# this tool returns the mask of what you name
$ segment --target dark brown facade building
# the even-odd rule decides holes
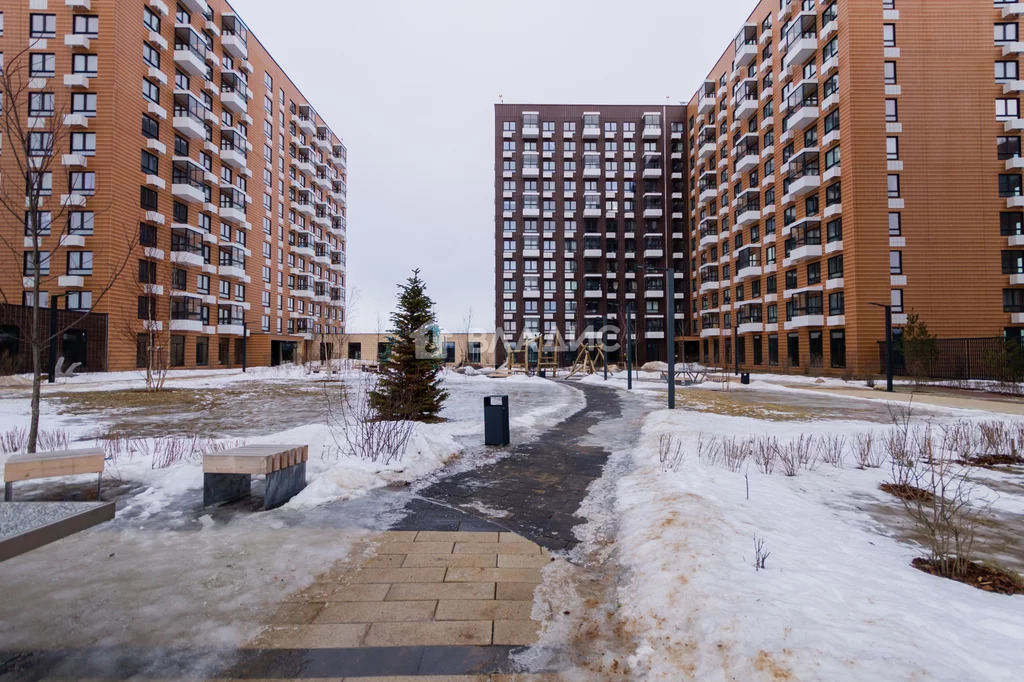
[[[681,318],[685,311],[685,106],[646,106],[527,105],[499,104],[495,106],[496,212],[497,327],[508,343],[517,348],[575,348],[577,343],[599,343],[603,333],[612,349],[610,359],[617,360],[627,314],[631,315],[639,361],[666,359],[667,306],[674,305]],[[666,269],[678,265],[673,300],[667,298]],[[677,324],[677,336],[685,329]],[[567,352],[560,359],[572,360]]]
[[[498,106],[496,110],[497,314],[512,337],[557,328],[572,337],[604,311],[621,312],[628,299],[637,302],[639,360],[663,358],[657,338],[664,299],[646,297],[657,276],[639,265],[673,265],[677,271],[677,357],[757,371],[784,370],[842,375],[878,373],[886,318],[879,305],[891,306],[897,343],[912,314],[919,316],[940,339],[982,338],[1000,347],[1016,347],[1024,329],[1024,205],[1020,60],[1024,45],[1019,33],[1024,4],[1013,0],[923,2],[908,0],[760,0],[688,102],[679,107]],[[967,356],[947,359],[955,365],[972,362]],[[661,158],[661,173],[646,168]]]

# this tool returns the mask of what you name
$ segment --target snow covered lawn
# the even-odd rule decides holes
[[[616,596],[631,637],[638,644],[629,664],[633,679],[765,680],[770,679],[837,680],[1018,680],[1024,665],[1024,597],[993,594],[915,570],[909,562],[927,551],[896,538],[892,525],[882,523],[869,511],[894,502],[877,487],[890,476],[888,462],[879,469],[857,470],[849,454],[843,469],[825,465],[792,477],[761,474],[751,461],[738,470],[697,460],[698,439],[771,435],[783,443],[803,434],[818,436],[883,430],[884,425],[849,420],[777,421],[682,410],[649,414],[636,449],[616,456],[627,461],[629,473],[618,479],[614,493],[615,513],[619,520],[616,551],[627,573]],[[1017,482],[1002,486],[996,496],[994,481],[1011,475],[980,473],[979,479],[994,483],[980,492],[997,499],[996,509],[1023,522],[1024,487]],[[659,462],[659,445],[664,434],[681,443],[685,459],[675,471]],[[769,555],[764,570],[754,571],[755,537],[763,539]],[[974,418],[991,418],[992,414],[974,413]]]

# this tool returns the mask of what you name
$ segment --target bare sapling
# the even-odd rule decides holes
[[[755,533],[753,540],[754,540],[755,558],[754,565],[756,571],[765,570],[766,561],[770,554],[771,553],[766,550],[764,538],[758,537]]]
[[[778,458],[779,468],[785,476],[792,477],[796,476],[800,467],[799,451],[794,442],[790,441],[780,446],[778,452]]]
[[[703,465],[708,466],[716,466],[721,459],[722,455],[722,448],[720,443],[714,438],[707,438],[703,433],[698,435],[697,448],[698,461]]]
[[[874,453],[875,447],[875,438],[873,432],[863,432],[855,435],[853,442],[853,450],[856,464],[858,469],[864,469],[876,466],[877,457]]]

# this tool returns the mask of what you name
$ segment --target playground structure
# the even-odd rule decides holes
[[[507,359],[505,365],[505,374],[523,374],[532,375],[544,372],[545,376],[555,377],[561,368],[560,363],[560,353],[564,352],[565,345],[559,332],[555,332],[549,340],[545,340],[544,335],[538,335],[531,338],[522,338],[515,348],[505,340],[504,342]]]
[[[606,363],[605,352],[601,345],[595,344],[580,345],[575,362],[572,366],[568,375],[566,378],[570,378],[579,372],[588,375],[597,373],[599,365],[602,369]]]

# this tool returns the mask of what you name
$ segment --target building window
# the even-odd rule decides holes
[[[895,99],[886,99],[885,102],[886,122],[898,122],[898,101]]]
[[[891,290],[891,305],[893,313],[903,313],[903,290]]]
[[[901,236],[901,214],[897,212],[892,212],[888,214],[888,220],[889,236]]]
[[[898,198],[901,196],[900,189],[900,176],[897,174],[888,174],[887,180],[888,198]]]
[[[196,365],[200,365],[204,366],[209,364],[209,337],[198,337],[196,340]]]
[[[887,160],[892,161],[899,159],[899,138],[894,136],[890,136],[886,138],[886,146]]]
[[[896,37],[895,24],[883,24],[883,43],[884,47],[896,47]]]
[[[1003,82],[1017,80],[1019,73],[1019,66],[1017,61],[995,61],[995,78],[996,82]]]
[[[996,23],[994,26],[994,39],[996,44],[1000,44],[1014,42],[1018,41],[1018,23],[1007,22],[1005,23]]]
[[[144,98],[148,101],[154,103],[159,104],[160,94],[160,90],[156,83],[144,78],[142,82],[142,93]]]
[[[92,274],[93,264],[93,256],[92,252],[86,251],[72,251],[67,253],[67,274],[70,276],[86,276]]]
[[[34,13],[30,15],[30,37],[34,39],[43,39],[56,37],[56,14],[36,14]]]
[[[147,7],[144,7],[144,26],[151,31],[158,33],[160,32],[160,16]]]
[[[185,337],[180,335],[172,335],[170,345],[171,350],[170,357],[170,361],[172,366],[180,367],[185,365]]]
[[[160,67],[160,54],[159,50],[148,43],[144,42],[143,45],[143,60],[145,64],[154,68],[159,69]]]
[[[158,175],[158,157],[144,150],[141,153],[141,171],[144,173],[154,175]]]
[[[29,94],[29,116],[34,117],[48,117],[53,115],[54,111],[54,94],[47,92],[34,92]]]
[[[71,153],[91,156],[95,155],[96,147],[96,133],[73,132],[71,135]]]
[[[92,294],[88,291],[68,291],[65,296],[67,310],[90,310],[92,306]]]
[[[832,368],[846,368],[846,357],[845,334],[844,330],[832,330],[830,333],[830,363]]]
[[[999,136],[997,139],[997,153],[999,160],[1004,160],[1021,157],[1021,140],[1019,136]]]
[[[77,74],[96,75],[98,68],[98,56],[94,54],[74,54],[72,64],[72,73]]]
[[[893,85],[897,83],[897,72],[896,63],[891,61],[886,61],[884,64],[884,83],[888,85]]]
[[[149,187],[142,186],[140,189],[140,207],[146,210],[153,211],[158,211],[158,193]]]

